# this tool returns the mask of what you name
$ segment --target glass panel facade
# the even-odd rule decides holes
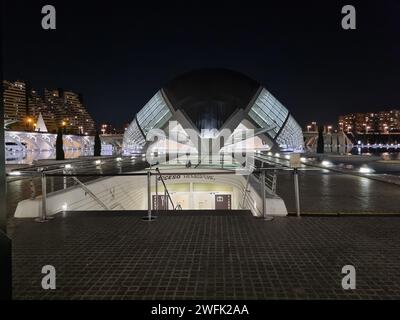
[[[302,151],[303,149],[303,138],[302,129],[291,115],[290,115],[285,125],[280,133],[276,139],[276,143],[278,144],[281,149],[285,150]]]
[[[249,112],[249,117],[253,120],[262,128],[273,128],[269,131],[269,135],[274,139],[285,121],[288,115],[288,110],[275,98],[264,87],[260,94],[252,107]]]
[[[126,150],[131,150],[140,149],[144,146],[146,142],[137,124],[136,119],[134,119],[132,123],[130,125],[125,132],[123,139],[123,149]]]
[[[172,115],[170,110],[163,98],[161,93],[159,90],[142,109],[138,112],[137,117],[138,122],[142,130],[145,135],[153,128],[159,128],[163,127],[166,122],[170,119]]]

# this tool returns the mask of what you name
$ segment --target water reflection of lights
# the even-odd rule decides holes
[[[330,167],[333,166],[332,162],[325,160],[321,162],[322,166],[326,167]]]
[[[374,171],[374,170],[366,166],[362,166],[361,168],[360,166],[359,172],[362,173],[368,174],[369,173],[373,173]]]

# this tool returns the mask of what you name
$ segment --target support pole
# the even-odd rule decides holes
[[[64,190],[67,189],[67,181],[66,172],[67,171],[63,170],[63,188]]]
[[[155,209],[158,213],[158,187],[157,172],[155,175],[155,191],[156,195],[155,202],[155,208],[152,209]]]
[[[261,184],[261,189],[262,205],[263,217],[265,220],[266,215],[266,211],[265,194],[265,172],[263,169],[261,172],[260,182]]]
[[[168,211],[168,202],[167,197],[166,188],[164,185],[164,207],[165,211]]]
[[[151,191],[151,172],[152,171],[148,170],[147,175],[147,216],[143,217],[143,220],[148,221],[152,221],[156,218],[152,216],[152,210]]]
[[[266,210],[266,194],[265,189],[266,177],[265,170],[261,169],[261,175],[260,179],[261,185],[262,206],[263,214],[263,218],[265,221],[269,221],[273,220],[273,217],[267,215]]]
[[[148,219],[150,222],[151,218],[151,174],[150,169],[147,174],[147,188],[148,206]]]
[[[35,187],[33,179],[33,177],[30,177],[30,184],[31,198],[30,196],[31,200],[34,200],[36,196]]]
[[[40,212],[39,217],[34,220],[37,222],[46,222],[50,220],[47,217],[47,189],[46,182],[47,184],[46,177],[46,176],[44,172],[42,172],[41,177],[42,198],[41,201],[41,208]]]
[[[296,208],[297,216],[300,217],[300,204],[299,189],[298,174],[298,170],[296,167],[294,170],[294,188],[295,194]]]

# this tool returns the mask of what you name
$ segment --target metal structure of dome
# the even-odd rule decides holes
[[[240,73],[225,69],[200,69],[188,72],[172,80],[156,93],[150,100],[137,114],[125,133],[123,145],[124,152],[128,153],[145,148],[148,143],[147,135],[154,129],[165,130],[168,137],[168,125],[172,121],[177,123],[182,132],[189,129],[196,131],[200,137],[204,138],[204,132],[220,132],[224,129],[228,129],[233,132],[240,127],[253,130],[255,135],[262,141],[261,149],[294,152],[303,152],[303,136],[301,128],[287,109],[261,84]]]

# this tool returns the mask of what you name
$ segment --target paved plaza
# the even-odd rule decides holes
[[[13,241],[13,298],[18,299],[400,299],[400,242],[398,236],[400,225],[400,217],[288,217],[276,218],[270,222],[255,218],[247,211],[217,212],[204,211],[161,214],[155,222],[142,221],[143,212],[90,212],[58,214],[54,220],[46,223],[37,223],[30,219],[10,219],[9,234]],[[53,265],[57,270],[56,290],[41,290],[42,265]],[[351,264],[357,269],[356,290],[348,291],[341,289],[342,267]]]
[[[299,178],[300,200],[301,211],[306,213],[327,214],[338,214],[342,213],[363,214],[400,214],[400,207],[399,202],[395,200],[400,198],[400,186],[390,183],[375,180],[364,177],[321,170],[314,170],[310,171],[299,171]],[[289,212],[296,212],[294,193],[293,176],[292,172],[283,172],[278,174],[277,183],[277,193],[284,201]]]

